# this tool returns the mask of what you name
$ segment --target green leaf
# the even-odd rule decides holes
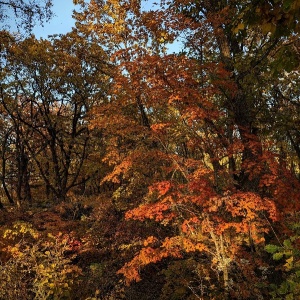
[[[285,296],[285,300],[294,300],[294,297],[292,293],[289,293],[289,294]]]
[[[273,259],[276,260],[280,260],[283,256],[284,254],[280,252],[278,253],[274,253],[273,255]]]
[[[283,282],[278,290],[279,294],[283,295],[287,294],[288,290],[289,290],[289,286],[287,282]]]
[[[267,252],[272,254],[278,251],[279,247],[275,245],[269,244],[265,246],[265,251],[267,251]]]
[[[284,240],[283,245],[287,248],[291,248],[292,246],[290,239],[286,239],[288,240]]]
[[[293,1],[294,0],[287,0],[283,1],[283,7],[285,12],[287,12],[290,8]]]
[[[295,272],[297,278],[300,278],[300,270],[299,270]]]

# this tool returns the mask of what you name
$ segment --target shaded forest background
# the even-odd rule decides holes
[[[33,24],[51,19],[51,1],[17,1],[1,2],[0,61],[0,181],[0,299],[173,299],[300,299],[300,118],[300,51],[299,28],[300,2],[296,0],[233,0],[161,1],[148,10],[140,0],[114,0],[72,1],[80,8],[72,13],[77,25],[67,34],[50,36],[46,39],[37,39],[31,33]],[[12,33],[6,25],[8,9],[14,13],[20,33]],[[182,45],[182,50],[172,54],[168,50],[173,43]]]

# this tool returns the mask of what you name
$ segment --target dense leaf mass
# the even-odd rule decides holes
[[[246,299],[298,299],[300,295],[300,86],[299,0],[256,1],[214,0],[153,2],[134,0],[73,1],[80,9],[73,14],[77,24],[69,33],[38,40],[33,36],[16,35],[2,28],[0,35],[0,138],[1,142],[0,171],[1,188],[0,207],[0,299],[105,299],[188,299]],[[44,7],[24,1],[8,1],[0,5],[12,8],[17,16],[22,8],[29,15],[24,28],[30,30],[34,17],[41,20],[50,16],[50,1]]]

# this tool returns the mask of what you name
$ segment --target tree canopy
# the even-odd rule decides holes
[[[300,6],[297,0],[257,1],[180,1],[174,0],[148,4],[135,0],[104,0],[100,1],[73,1],[82,8],[73,14],[77,27],[67,34],[38,40],[33,36],[18,39],[7,32],[1,47],[0,138],[2,143],[0,177],[2,185],[1,209],[3,229],[1,235],[2,289],[9,299],[202,299],[296,299],[300,296],[299,236],[300,180],[299,14]],[[16,292],[7,279],[11,277],[20,288]],[[177,46],[180,50],[170,53]]]
[[[47,0],[39,1],[35,0],[31,1],[25,0],[7,0],[5,1],[0,1],[0,20],[2,28],[0,29],[10,29],[14,31],[22,30],[29,33],[37,22],[41,25],[52,17],[52,9],[51,11],[52,4],[52,0]],[[12,22],[12,18],[14,18],[14,22]]]

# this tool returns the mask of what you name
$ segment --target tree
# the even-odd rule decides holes
[[[76,32],[72,32],[67,35],[55,38],[51,41],[43,40],[37,41],[33,36],[14,45],[8,49],[5,79],[6,83],[2,90],[2,103],[5,110],[13,121],[31,133],[26,136],[15,127],[16,134],[22,137],[22,144],[30,155],[31,162],[40,175],[35,179],[37,183],[41,178],[46,187],[46,193],[50,198],[50,191],[56,199],[64,200],[69,190],[87,180],[91,174],[85,177],[81,175],[82,168],[90,152],[90,133],[87,115],[95,100],[100,102],[105,100],[106,86],[109,79],[109,66],[106,62],[106,55],[101,48],[76,34]],[[27,57],[23,57],[23,53],[27,53]]]
[[[106,44],[119,69],[114,78],[115,87],[111,102],[97,109],[99,115],[106,113],[106,124],[95,120],[95,125],[103,129],[114,142],[108,156],[115,169],[105,178],[119,184],[118,191],[130,190],[130,197],[139,199],[128,205],[137,207],[126,212],[126,218],[144,221],[151,220],[174,228],[173,235],[160,240],[150,236],[133,259],[119,271],[130,280],[138,280],[140,267],[171,257],[177,259],[193,252],[205,253],[212,266],[222,274],[224,292],[227,297],[238,297],[239,287],[231,283],[236,273],[246,271],[241,260],[248,248],[260,252],[269,232],[274,230],[271,224],[279,219],[279,210],[283,217],[298,211],[299,182],[278,158],[278,147],[271,139],[281,131],[268,128],[281,128],[277,113],[272,113],[270,102],[277,102],[278,98],[274,92],[274,74],[283,74],[284,70],[297,73],[298,61],[277,68],[279,59],[285,51],[295,54],[297,50],[295,23],[291,22],[289,30],[282,33],[269,29],[258,21],[248,25],[246,15],[244,23],[243,14],[255,14],[255,7],[243,1],[177,1],[163,2],[156,10],[142,11],[139,1],[106,1],[100,2],[92,1],[78,18],[83,23],[79,29],[89,31]],[[172,55],[165,53],[167,45],[180,37],[184,37],[185,52]],[[146,163],[146,174],[143,165],[146,157],[151,158],[151,171]],[[249,289],[244,288],[242,297],[249,298]],[[260,278],[254,276],[249,280],[259,282]],[[287,86],[283,79],[281,91]]]
[[[52,0],[46,0],[42,5],[41,1],[26,1],[19,0],[15,1],[0,1],[0,20],[2,24],[0,35],[1,46],[0,53],[1,69],[3,69],[5,65],[5,60],[7,45],[16,42],[15,37],[8,30],[18,31],[26,34],[30,33],[37,21],[42,26],[44,21],[49,21],[52,16],[51,6],[52,8]],[[19,200],[23,197],[21,191],[24,187],[25,193],[25,198],[31,199],[29,184],[28,183],[28,167],[27,163],[28,158],[26,153],[24,151],[24,146],[21,142],[19,133],[17,133],[16,137],[18,141],[16,142],[18,155],[17,160],[19,165],[17,179],[16,188]],[[9,137],[12,133],[11,131],[7,132],[3,132],[2,163],[2,172],[1,181],[6,195],[11,203],[13,202],[13,198],[5,182],[7,179],[6,177],[7,159],[6,155],[9,147],[8,143]],[[3,83],[3,77],[1,77],[1,91],[6,83]],[[14,16],[14,25],[13,23],[11,17]]]
[[[67,259],[69,252],[79,254],[69,267],[59,264],[61,270],[79,270],[72,264],[78,264],[84,273],[70,291],[73,276],[58,285],[57,298],[66,292],[85,299],[92,288],[95,298],[140,298],[139,288],[150,299],[209,299],[266,299],[283,296],[290,298],[298,296],[299,278],[299,201],[300,195],[299,162],[299,6],[296,0],[268,1],[162,1],[148,9],[143,1],[73,1],[81,6],[81,11],[76,13],[76,28],[68,34],[37,40],[32,36],[22,40],[3,34],[0,104],[1,171],[1,183],[9,202],[38,201],[37,194],[46,194],[48,200],[63,201],[69,197],[87,204],[89,208],[66,202],[42,209],[33,206],[28,214],[15,210],[16,216],[5,210],[1,217],[31,220],[33,225],[22,223],[13,230],[2,229],[12,236],[12,242],[0,240],[5,247],[0,254],[5,258],[19,253],[36,263],[30,245],[37,245],[35,253],[52,271],[51,236],[45,244],[36,242],[33,227],[48,231],[72,231],[81,238],[81,242],[67,237],[71,249],[58,255]],[[52,293],[55,285],[44,271],[32,273],[33,266],[25,264],[28,287],[32,284],[33,273],[44,279],[31,289],[33,293]],[[20,286],[24,286],[14,270],[17,265],[8,259],[3,267],[5,280],[3,286],[8,286],[6,276],[12,274]],[[168,47],[173,43],[184,45],[183,50],[170,54]],[[76,289],[91,278],[92,282],[77,294]],[[84,198],[94,187],[99,196]],[[18,243],[19,235],[28,238],[28,244]]]

